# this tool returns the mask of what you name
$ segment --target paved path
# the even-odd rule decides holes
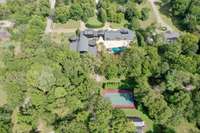
[[[157,23],[162,27],[166,27],[168,31],[172,31],[174,30],[170,27],[172,26],[170,26],[161,18],[159,10],[156,5],[155,3],[159,1],[157,0],[149,0],[150,3],[152,7],[154,15],[156,16]]]
[[[53,21],[52,18],[53,14],[52,16],[47,17],[47,21],[45,30],[45,34],[47,34],[51,32],[52,32]],[[56,0],[49,0],[50,6],[51,11],[53,12],[55,9]]]
[[[47,22],[46,26],[45,31],[46,34],[52,32],[52,27],[53,21],[51,17],[47,17],[47,21],[46,24]]]
[[[80,25],[79,30],[81,31],[83,31],[88,28],[86,27],[84,22],[81,20],[80,21]]]

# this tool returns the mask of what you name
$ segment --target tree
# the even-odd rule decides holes
[[[70,7],[69,11],[70,13],[70,17],[75,20],[80,20],[83,16],[83,11],[80,5],[78,4],[74,4]]]
[[[132,21],[129,23],[129,27],[131,30],[135,30],[139,29],[140,26],[139,19],[134,17],[130,20]]]
[[[168,96],[166,96],[167,98],[167,102],[168,102],[170,107],[173,111],[173,114],[171,119],[175,125],[179,123],[181,119],[182,118],[184,117],[186,110],[186,109],[191,102],[190,96],[189,94],[182,91],[177,91],[179,92],[175,92],[169,95],[165,94]]]
[[[152,75],[158,72],[159,71],[158,67],[159,69],[159,65],[161,60],[160,55],[159,57],[157,50],[158,52],[157,48],[151,47],[152,46],[147,46],[146,48],[145,46],[146,53],[143,65],[143,73],[150,76],[151,75]]]
[[[98,96],[93,100],[97,102],[96,103],[95,105],[90,105],[91,110],[92,108],[92,113],[90,118],[89,119],[89,130],[92,132],[100,132],[109,133],[109,126],[110,120],[112,116],[111,114],[111,110],[110,106],[111,106],[108,102],[101,98],[101,97]]]
[[[107,16],[106,11],[102,8],[100,8],[99,11],[99,18],[102,23],[105,23],[107,20]]]
[[[198,119],[200,116],[200,109],[199,111],[200,103],[200,93],[199,89],[197,90],[195,90],[192,94],[192,100],[194,105],[193,106],[193,111],[194,109],[193,113],[194,111],[192,118],[192,120],[196,122],[198,125],[199,127],[199,119]]]
[[[148,109],[148,114],[150,118],[154,119],[156,123],[165,124],[169,119],[172,115],[172,110],[168,107],[167,103],[164,99],[164,97],[157,92],[156,92],[152,90],[144,97],[143,102],[144,106]]]
[[[179,16],[184,16],[184,14],[185,14],[190,2],[191,1],[185,0],[171,0],[172,10],[173,15],[177,16],[181,15]]]
[[[126,10],[125,14],[125,18],[129,21],[131,21],[133,17],[138,18],[142,17],[141,16],[141,15],[137,8],[134,7],[136,7],[135,4],[129,4]]]
[[[12,131],[11,128],[11,118],[12,110],[7,106],[2,106],[4,107],[0,107],[0,132],[3,133],[10,133]]]
[[[55,15],[56,13],[55,17],[58,22],[63,23],[67,22],[70,17],[69,10],[69,8],[67,6],[63,5],[64,6],[60,6],[56,8]]]
[[[142,8],[141,13],[141,19],[144,21],[148,19],[149,18],[149,14],[150,10],[149,8]]]
[[[40,4],[37,5],[36,12],[35,14],[40,16],[47,17],[49,15],[50,11],[50,5],[49,1],[43,0],[40,0],[36,1]]]
[[[39,64],[34,64],[34,66],[33,64],[27,74],[27,80],[28,84],[34,87],[39,89],[45,93],[46,92],[48,92],[55,83],[56,80],[54,76],[53,71],[51,67]]]
[[[116,64],[110,64],[108,65],[107,65],[104,73],[105,73],[107,79],[111,79],[117,77],[118,73],[118,66],[117,68]]]
[[[107,20],[107,16],[106,11],[102,8],[100,8],[99,11],[99,18],[102,23],[105,23]]]
[[[140,47],[134,46],[133,46],[125,52],[122,58],[122,59],[124,66],[123,66],[125,70],[127,76],[132,77],[138,77],[142,75],[143,69],[143,64],[142,66],[144,59],[144,57],[146,53],[145,50]]]
[[[95,1],[91,1],[91,3],[87,2],[88,3],[81,4],[81,9],[82,7],[83,13],[82,20],[85,22],[89,19],[87,18],[94,17],[95,13],[95,8],[94,8],[92,3]],[[91,8],[88,8],[89,7]]]
[[[128,121],[124,113],[120,110],[114,110],[112,111],[111,126],[111,132],[114,133],[125,133],[129,131],[128,122]]]
[[[39,40],[40,37],[41,39],[41,35],[44,31],[45,23],[43,20],[45,19],[43,17],[37,16],[32,16],[32,17],[28,23],[27,28],[26,27],[25,32],[21,33],[25,35],[25,39],[30,42],[31,41],[32,43],[32,40]]]
[[[188,55],[195,55],[199,47],[198,48],[198,44],[199,40],[198,37],[192,34],[188,33],[184,34],[182,37],[181,35],[180,42],[182,45],[182,53]]]

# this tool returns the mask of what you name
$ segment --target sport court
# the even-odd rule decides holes
[[[123,90],[111,89],[105,89],[105,91],[104,89],[102,93],[103,97],[104,97],[109,100],[114,108],[135,108],[133,97],[132,92],[127,90]]]

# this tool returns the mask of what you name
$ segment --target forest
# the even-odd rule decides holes
[[[0,43],[0,133],[36,133],[41,131],[45,127],[58,133],[130,133],[134,132],[132,125],[125,116],[124,112],[117,109],[113,109],[110,102],[101,97],[102,84],[96,82],[93,76],[97,74],[103,76],[108,80],[117,79],[122,79],[122,84],[129,86],[134,95],[137,108],[149,117],[153,122],[155,128],[147,133],[175,133],[175,128],[180,122],[185,121],[194,125],[195,128],[190,131],[190,133],[200,133],[200,38],[199,34],[200,14],[200,1],[196,0],[163,0],[163,6],[170,4],[172,17],[177,17],[178,24],[183,26],[184,30],[179,39],[171,43],[164,42],[162,36],[153,34],[156,30],[154,24],[143,30],[139,24],[139,20],[147,20],[149,9],[145,8],[141,10],[136,9],[135,5],[143,2],[146,0],[101,0],[97,6],[93,0],[58,0],[54,18],[56,22],[65,23],[70,19],[86,21],[91,17],[95,16],[95,10],[98,9],[99,13],[97,16],[102,23],[109,22],[121,23],[123,21],[127,21],[126,27],[136,31],[137,39],[137,43],[131,43],[130,48],[126,49],[122,54],[115,55],[102,52],[99,57],[94,57],[88,54],[80,54],[69,49],[67,38],[63,37],[63,40],[59,43],[54,42],[49,35],[44,34],[46,22],[46,18],[51,13],[48,0],[9,0],[4,4],[0,4],[0,20],[7,19],[15,22],[14,28],[8,30],[11,34],[11,40]],[[150,43],[147,41],[149,36],[153,37],[154,42]],[[117,5],[122,5],[119,9]]]

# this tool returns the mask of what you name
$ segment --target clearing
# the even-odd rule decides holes
[[[76,31],[80,26],[80,21],[69,20],[68,22],[67,20],[67,22],[63,24],[59,23],[54,23],[53,26],[52,32],[55,33],[71,33]]]
[[[156,21],[159,27],[166,27],[168,31],[175,32],[180,32],[180,30],[176,27],[172,21],[172,20],[168,15],[167,17],[164,13],[163,15],[164,10],[163,12],[164,9],[160,7],[160,2],[161,4],[160,0],[148,0],[149,4],[150,3],[153,14],[153,15],[156,19]]]

